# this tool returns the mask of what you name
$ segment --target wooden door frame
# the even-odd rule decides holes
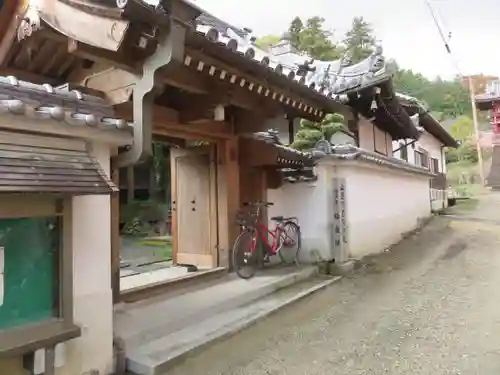
[[[218,217],[217,209],[218,205],[217,180],[216,146],[212,145],[208,148],[192,149],[186,149],[172,148],[170,153],[171,189],[171,197],[173,206],[172,213],[172,260],[175,265],[177,261],[177,255],[179,251],[178,234],[178,211],[176,205],[178,200],[177,187],[177,175],[176,158],[186,156],[200,154],[209,156],[209,213],[210,217],[209,236],[208,242],[211,249],[212,259],[212,263],[215,267],[219,266],[218,241],[218,232],[219,230],[217,217]]]
[[[238,232],[238,228],[231,215],[239,208],[239,192],[238,137],[234,135],[227,139],[216,136],[209,137],[205,134],[198,134],[194,132],[187,132],[181,135],[171,131],[160,133],[156,131],[154,136],[160,136],[164,135],[177,136],[184,139],[201,140],[211,142],[214,146],[211,152],[211,158],[214,162],[215,168],[211,168],[210,175],[213,180],[211,186],[215,187],[211,190],[215,196],[210,203],[216,206],[210,211],[215,213],[215,218],[210,221],[217,224],[211,227],[210,232],[215,242],[214,251],[216,255],[216,265],[230,270],[230,248],[234,239]],[[121,240],[119,226],[119,215],[120,211],[119,196],[117,195],[111,202],[111,225],[112,229],[111,240],[111,262],[112,268],[110,276],[115,304],[125,300],[120,288],[120,264]],[[159,293],[165,289],[157,285],[152,285],[151,288],[145,287],[132,296],[126,297],[130,300],[137,301]],[[119,186],[119,170],[112,161],[112,169],[113,182]],[[174,212],[172,212],[172,234],[177,231],[177,224]],[[173,200],[176,185],[172,184],[171,196]],[[219,166],[224,166],[224,173],[220,172]],[[171,171],[171,179],[175,171]],[[173,249],[174,253],[174,243],[172,243]],[[166,281],[165,285],[171,283]]]

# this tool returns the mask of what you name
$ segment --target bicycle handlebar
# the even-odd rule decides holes
[[[254,201],[256,202],[244,202],[243,205],[245,206],[262,207],[269,207],[274,205],[274,203],[270,202]]]
[[[258,218],[260,215],[262,206],[263,207],[269,207],[274,205],[274,204],[270,202],[255,201],[253,202],[244,202],[243,205],[246,206],[256,207],[256,212],[255,214]]]

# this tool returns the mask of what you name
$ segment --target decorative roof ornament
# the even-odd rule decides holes
[[[385,67],[385,59],[383,55],[383,50],[382,46],[377,46],[374,51],[370,57],[370,66],[369,71],[373,73],[380,71]]]
[[[332,153],[332,147],[329,141],[325,140],[319,140],[316,144],[314,148],[315,150],[323,153],[328,155]]]
[[[29,3],[24,14],[23,18],[18,27],[17,32],[17,37],[18,41],[24,40],[26,38],[32,35],[33,33],[41,28],[41,19],[39,15],[38,10],[35,5]]]

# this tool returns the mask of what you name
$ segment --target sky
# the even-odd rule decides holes
[[[325,20],[325,26],[334,31],[335,38],[341,39],[350,26],[353,17],[362,16],[372,24],[376,38],[382,43],[385,57],[394,58],[401,67],[419,72],[431,79],[437,76],[448,79],[458,75],[457,64],[462,74],[484,74],[500,76],[500,44],[496,38],[500,38],[499,5],[498,0],[430,0],[445,33],[451,32],[450,46],[453,54],[453,59],[448,55],[428,7],[423,0],[253,0],[249,1],[211,0],[193,0],[194,3],[235,26],[251,28],[257,37],[268,34],[282,34],[296,15],[304,19],[314,16],[322,16]]]

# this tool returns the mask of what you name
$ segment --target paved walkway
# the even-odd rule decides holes
[[[406,241],[391,252],[371,259],[361,271],[305,301],[296,305],[221,343],[206,350],[170,371],[168,375],[338,375],[385,374],[404,375],[425,374],[500,375],[500,226],[490,223],[437,218],[421,233]],[[500,216],[500,194],[482,197],[474,215],[493,219]]]

